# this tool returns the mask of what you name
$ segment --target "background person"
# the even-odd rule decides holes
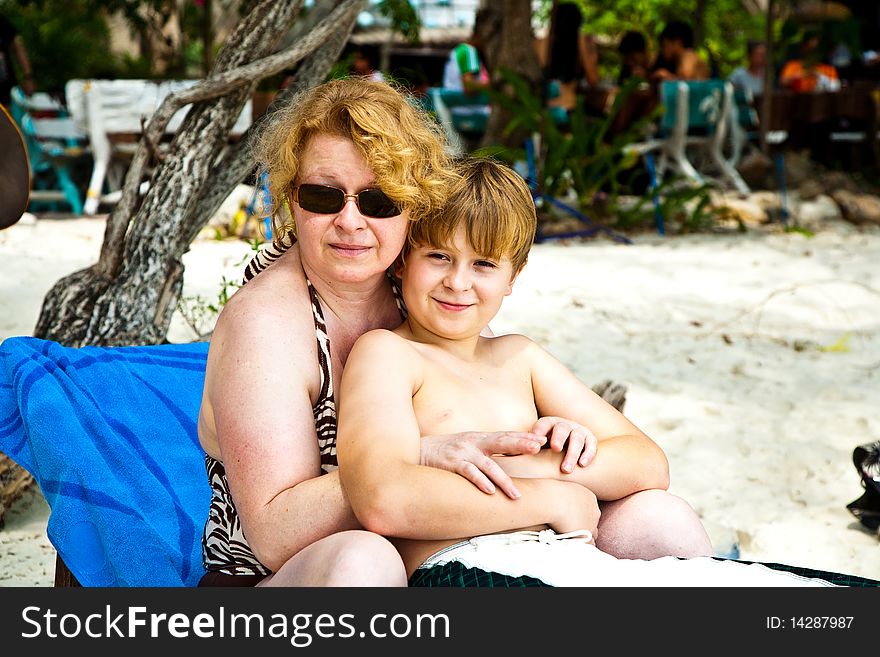
[[[749,92],[753,96],[759,95],[763,92],[764,84],[766,57],[766,45],[763,41],[751,40],[747,44],[747,64],[736,68],[728,78],[735,88]]]
[[[710,78],[710,65],[695,51],[694,34],[691,25],[685,21],[674,20],[667,23],[658,37],[659,52],[651,71],[651,76],[654,81],[677,80],[704,80]]]
[[[463,103],[460,99],[449,103],[449,110],[453,124],[458,131],[472,136],[483,133],[491,112],[491,104],[485,93],[490,86],[490,75],[481,52],[482,44],[479,27],[489,11],[481,9],[477,13],[471,33],[467,41],[459,44],[451,50],[444,67],[443,80],[443,88],[449,90],[462,93],[469,97]]]
[[[840,89],[840,81],[837,69],[832,65],[823,60],[819,49],[820,43],[820,36],[818,32],[810,31],[805,34],[800,43],[797,56],[785,62],[780,72],[779,81],[781,87],[797,92],[830,91],[836,91]]]
[[[31,96],[36,90],[33,72],[27,50],[22,39],[15,26],[4,16],[0,13],[0,103],[8,107],[11,101],[11,90],[16,86],[20,86],[26,95]],[[16,65],[20,70],[20,77],[16,69]]]
[[[538,59],[543,71],[545,84],[555,89],[555,94],[548,94],[547,106],[552,107],[559,107],[569,112],[575,108],[579,89],[582,82],[591,88],[599,85],[598,50],[593,38],[581,31],[583,19],[579,6],[569,3],[555,5],[551,15],[548,36],[535,42]]]
[[[379,70],[375,68],[370,58],[362,50],[356,50],[353,54],[351,75],[361,76],[373,81],[381,82],[385,80],[384,74]]]
[[[617,79],[617,84],[622,85],[631,78],[648,79],[650,62],[646,39],[642,33],[631,29],[622,36],[617,49],[621,59],[621,65]]]
[[[444,67],[443,80],[443,88],[473,94],[484,91],[489,85],[490,77],[480,52],[481,40],[477,30],[473,29],[467,41],[461,43],[455,46],[450,52]],[[475,17],[475,26],[479,19]]]

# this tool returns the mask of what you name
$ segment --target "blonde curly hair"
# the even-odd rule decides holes
[[[440,207],[445,199],[447,188],[456,178],[442,130],[427,113],[417,108],[417,102],[406,90],[395,84],[352,77],[329,81],[300,93],[288,106],[274,113],[262,130],[255,146],[254,154],[261,170],[267,173],[271,207],[266,208],[272,215],[274,241],[279,242],[296,236],[292,214],[292,187],[297,184],[297,176],[305,148],[314,135],[331,135],[350,139],[364,158],[375,175],[378,186],[393,200],[408,212],[411,221],[416,221]]]

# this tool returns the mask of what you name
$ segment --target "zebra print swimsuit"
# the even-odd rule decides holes
[[[271,572],[258,560],[243,533],[239,517],[231,496],[224,464],[206,453],[205,460],[207,473],[212,493],[209,515],[205,525],[202,543],[203,563],[208,572],[214,571],[230,575],[268,576]],[[318,296],[307,276],[306,281],[310,297],[317,341],[321,385],[319,397],[313,408],[313,413],[321,459],[321,473],[327,473],[337,469],[336,446],[336,432],[337,426],[330,352],[330,343]],[[277,247],[273,246],[262,249],[246,268],[244,279],[246,283],[278,259],[289,246]],[[406,313],[398,282],[389,272],[388,276],[401,318],[405,319]]]

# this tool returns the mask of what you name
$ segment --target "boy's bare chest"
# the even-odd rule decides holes
[[[463,366],[435,367],[426,372],[422,385],[413,398],[413,405],[422,435],[454,433],[465,431],[528,431],[537,419],[530,379],[527,373],[513,364],[508,366],[474,368]]]

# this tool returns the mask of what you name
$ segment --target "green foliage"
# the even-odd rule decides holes
[[[340,57],[332,66],[327,76],[327,80],[341,79],[349,77],[351,74],[355,53],[351,52]]]
[[[614,208],[617,219],[615,226],[621,229],[643,228],[655,224],[655,212],[659,212],[668,228],[673,225],[679,233],[690,233],[703,231],[712,228],[718,218],[718,212],[710,201],[710,187],[706,185],[694,185],[680,177],[669,175],[653,192],[649,191],[641,196],[635,197],[634,202],[629,204],[619,204]],[[745,229],[741,223],[740,228]]]
[[[132,38],[141,39],[157,27],[145,19],[145,8],[160,21],[168,20],[178,9],[184,35],[180,51],[176,53],[165,75],[172,77],[200,75],[203,55],[202,26],[203,9],[194,2],[179,3],[172,0],[0,0],[0,9],[19,29],[33,64],[39,89],[60,92],[67,80],[75,78],[152,78],[156,75],[153,62],[147,57],[134,57],[128,54],[114,55],[110,53],[110,32],[107,22],[107,16],[116,15],[123,17]],[[220,44],[211,44],[216,52]],[[247,7],[250,3],[242,2],[240,7]]]
[[[118,62],[108,55],[110,48],[110,33],[103,15],[94,10],[94,2],[87,0],[40,0],[27,2],[0,2],[0,9],[18,29],[26,46],[35,74],[35,82],[40,90],[55,92],[63,91],[66,82],[73,78],[114,76]]]
[[[240,287],[241,283],[229,280],[223,275],[215,301],[209,300],[200,295],[190,296],[182,296],[178,299],[177,308],[184,320],[198,338],[203,338],[210,335],[221,311],[233,293]]]
[[[784,228],[784,232],[791,233],[797,233],[809,238],[815,237],[815,232],[808,229],[804,227],[797,225],[789,225]]]
[[[224,275],[221,279],[215,300],[209,300],[200,295],[181,295],[177,303],[177,308],[184,320],[198,338],[202,339],[210,336],[219,315],[223,308],[237,289],[241,287],[242,283],[230,280]],[[235,266],[241,266],[255,256],[264,242],[259,238],[247,240],[252,252],[245,255]]]
[[[381,0],[375,4],[380,14],[390,19],[392,30],[401,34],[412,44],[418,43],[421,24],[418,14],[415,9],[408,0]]]
[[[563,196],[573,190],[582,204],[589,204],[598,191],[602,190],[614,197],[619,193],[621,175],[636,164],[636,158],[626,146],[641,139],[653,117],[642,117],[618,134],[612,136],[610,130],[616,116],[626,99],[638,87],[638,81],[631,81],[620,90],[608,115],[604,117],[587,116],[580,98],[577,106],[563,126],[558,125],[551,111],[545,107],[541,98],[532,92],[526,80],[509,70],[501,69],[500,74],[513,93],[509,95],[493,90],[489,91],[491,101],[509,110],[511,118],[505,129],[506,134],[518,131],[541,135],[541,149],[536,162],[538,188],[544,193],[555,197]],[[508,153],[505,159],[526,159],[524,149]]]
[[[588,33],[605,37],[615,45],[626,30],[640,30],[648,41],[650,55],[656,55],[658,35],[668,21],[674,19],[694,21],[699,0],[575,0],[584,17],[583,30]],[[749,12],[741,0],[703,0],[704,9],[702,29],[704,43],[698,44],[698,50],[716,62],[721,76],[727,76],[735,67],[744,63],[746,58],[746,44],[749,39],[764,39],[765,15]],[[619,66],[619,59],[614,46],[601,50],[600,67],[604,76],[614,77]],[[549,0],[544,1],[534,15],[545,24],[549,19]]]
[[[862,54],[861,31],[860,21],[852,17],[839,19],[828,20],[812,23],[806,23],[790,18],[784,21],[780,26],[777,50],[777,62],[781,64],[785,60],[793,56],[797,56],[801,42],[806,33],[811,32],[818,34],[820,40],[819,45],[814,54],[815,59],[827,57],[839,43],[847,47],[854,59]]]
[[[505,107],[512,116],[504,132],[519,130],[540,137],[541,147],[535,162],[537,181],[532,181],[543,194],[558,198],[576,194],[578,205],[621,229],[641,228],[654,223],[655,198],[662,216],[680,232],[696,232],[712,227],[718,217],[710,198],[708,185],[695,186],[679,177],[667,176],[655,191],[632,197],[636,178],[645,175],[639,155],[631,146],[644,140],[651,130],[662,109],[659,105],[653,113],[638,119],[618,133],[612,135],[611,128],[618,113],[640,84],[637,80],[628,81],[618,92],[606,117],[587,115],[580,101],[563,128],[555,122],[551,112],[531,90],[527,81],[511,71],[502,69],[499,73],[511,91],[510,95],[494,90],[488,91],[493,103]],[[527,160],[525,148],[511,150],[496,145],[478,150],[476,154],[493,156],[513,164]]]

